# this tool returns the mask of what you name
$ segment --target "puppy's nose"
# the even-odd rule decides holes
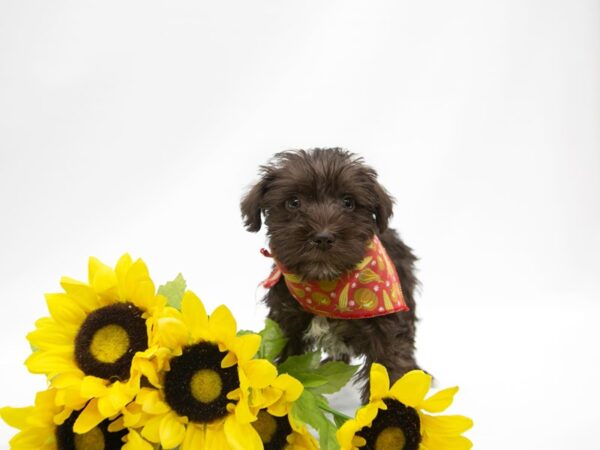
[[[326,250],[332,247],[332,246],[335,241],[335,236],[333,233],[326,231],[320,232],[315,234],[312,239],[312,243],[320,249],[322,250]]]

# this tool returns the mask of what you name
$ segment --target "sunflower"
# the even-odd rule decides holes
[[[229,309],[222,304],[209,317],[200,299],[190,291],[186,291],[183,296],[180,313],[159,319],[158,324],[159,333],[170,336],[172,341],[171,356],[147,367],[154,367],[156,374],[148,373],[147,378],[153,386],[142,388],[134,401],[124,411],[124,422],[125,426],[142,427],[141,435],[148,440],[169,449],[179,446],[181,450],[198,449],[225,449],[250,450],[263,448],[259,434],[251,424],[257,417],[258,411],[265,403],[252,398],[255,394],[262,398],[261,391],[270,386],[277,376],[276,367],[266,360],[252,359],[260,346],[260,336],[251,333],[237,336],[237,325]],[[275,395],[268,395],[273,403],[280,399]]]
[[[64,293],[46,294],[46,300],[50,315],[37,321],[35,330],[27,336],[34,351],[25,363],[31,372],[48,375],[51,387],[56,389],[56,404],[65,407],[57,414],[56,421],[61,424],[74,411],[82,410],[74,424],[77,433],[87,433],[105,419],[114,416],[134,398],[139,389],[143,370],[135,367],[137,353],[158,352],[158,348],[149,348],[150,343],[157,344],[153,331],[165,308],[166,298],[155,295],[155,288],[144,262],[139,259],[134,263],[129,255],[124,254],[113,269],[94,258],[89,259],[89,282],[85,283],[64,277],[60,280]]]
[[[288,374],[281,374],[264,390],[255,391],[250,404],[252,406],[261,402],[268,406],[258,412],[256,421],[252,422],[252,425],[258,433],[263,444],[265,450],[318,450],[318,444],[316,440],[308,431],[304,425],[297,422],[290,413],[294,402],[299,399],[304,389],[302,383]]]
[[[53,419],[60,407],[56,406],[56,400],[57,390],[52,388],[36,394],[34,406],[19,408],[4,407],[0,409],[0,415],[5,422],[11,426],[20,430],[10,441],[10,449],[15,450],[114,450],[123,448],[127,450],[152,450],[152,446],[143,440],[135,430],[127,430],[122,427],[116,427],[106,419],[82,435],[74,433],[73,426],[81,412],[73,411],[62,424],[56,424]]]
[[[264,446],[264,450],[316,450],[319,448],[318,443],[314,437],[310,434],[306,426],[299,424],[294,420],[292,415],[276,416],[265,409],[259,411],[256,421],[252,422],[252,426],[256,429]]]
[[[436,450],[440,449],[467,450],[472,447],[472,442],[461,434],[472,427],[472,419],[458,415],[431,415],[424,412],[437,413],[444,411],[452,402],[459,387],[445,389],[426,399],[424,398],[431,386],[431,376],[418,369],[407,373],[390,387],[389,376],[384,366],[374,363],[371,367],[370,377],[371,391],[369,403],[358,410],[354,419],[346,421],[337,432],[337,438],[342,450],[355,450],[359,448],[363,450]]]

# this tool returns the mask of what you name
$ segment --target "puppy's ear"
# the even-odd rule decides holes
[[[374,183],[374,192],[376,196],[377,204],[375,208],[375,221],[381,234],[388,228],[388,223],[393,211],[393,198],[388,193],[385,188],[376,181]]]
[[[256,232],[260,230],[261,226],[261,212],[263,208],[263,200],[264,194],[267,188],[267,181],[264,176],[263,179],[253,186],[243,198],[240,205],[242,216],[246,229],[251,232]]]

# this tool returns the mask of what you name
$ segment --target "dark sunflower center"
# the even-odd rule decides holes
[[[187,416],[190,421],[202,423],[209,423],[227,415],[226,405],[229,401],[225,395],[239,387],[239,381],[237,367],[221,368],[221,362],[226,353],[219,351],[216,344],[204,342],[183,348],[182,355],[170,360],[170,371],[166,372],[164,384],[165,399],[171,408],[181,416]]]
[[[114,379],[125,380],[129,378],[131,362],[136,352],[146,350],[148,345],[146,326],[141,310],[130,303],[116,303],[96,310],[90,313],[81,326],[75,339],[75,359],[81,370],[87,375],[91,375],[106,379]]]
[[[257,420],[251,423],[258,433],[264,446],[264,450],[283,450],[287,445],[287,436],[293,432],[286,416],[282,417],[276,417],[263,410],[257,414]]]
[[[417,450],[421,441],[420,426],[420,421],[419,416],[416,410],[394,399],[385,399],[384,402],[388,408],[387,410],[379,410],[377,416],[370,427],[364,427],[356,434],[366,440],[366,445],[360,450]]]
[[[79,414],[79,412],[73,414],[61,425],[57,427],[55,433],[57,450],[114,450],[121,449],[123,445],[122,439],[127,433],[127,429],[117,432],[108,432],[109,421],[105,420],[88,432],[83,434],[77,434],[73,432],[73,425]]]

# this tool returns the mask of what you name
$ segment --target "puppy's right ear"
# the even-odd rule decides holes
[[[267,181],[264,176],[263,179],[253,186],[243,198],[240,205],[243,220],[247,230],[251,232],[256,232],[260,230],[261,226],[261,214],[263,207],[263,199],[267,186]]]

